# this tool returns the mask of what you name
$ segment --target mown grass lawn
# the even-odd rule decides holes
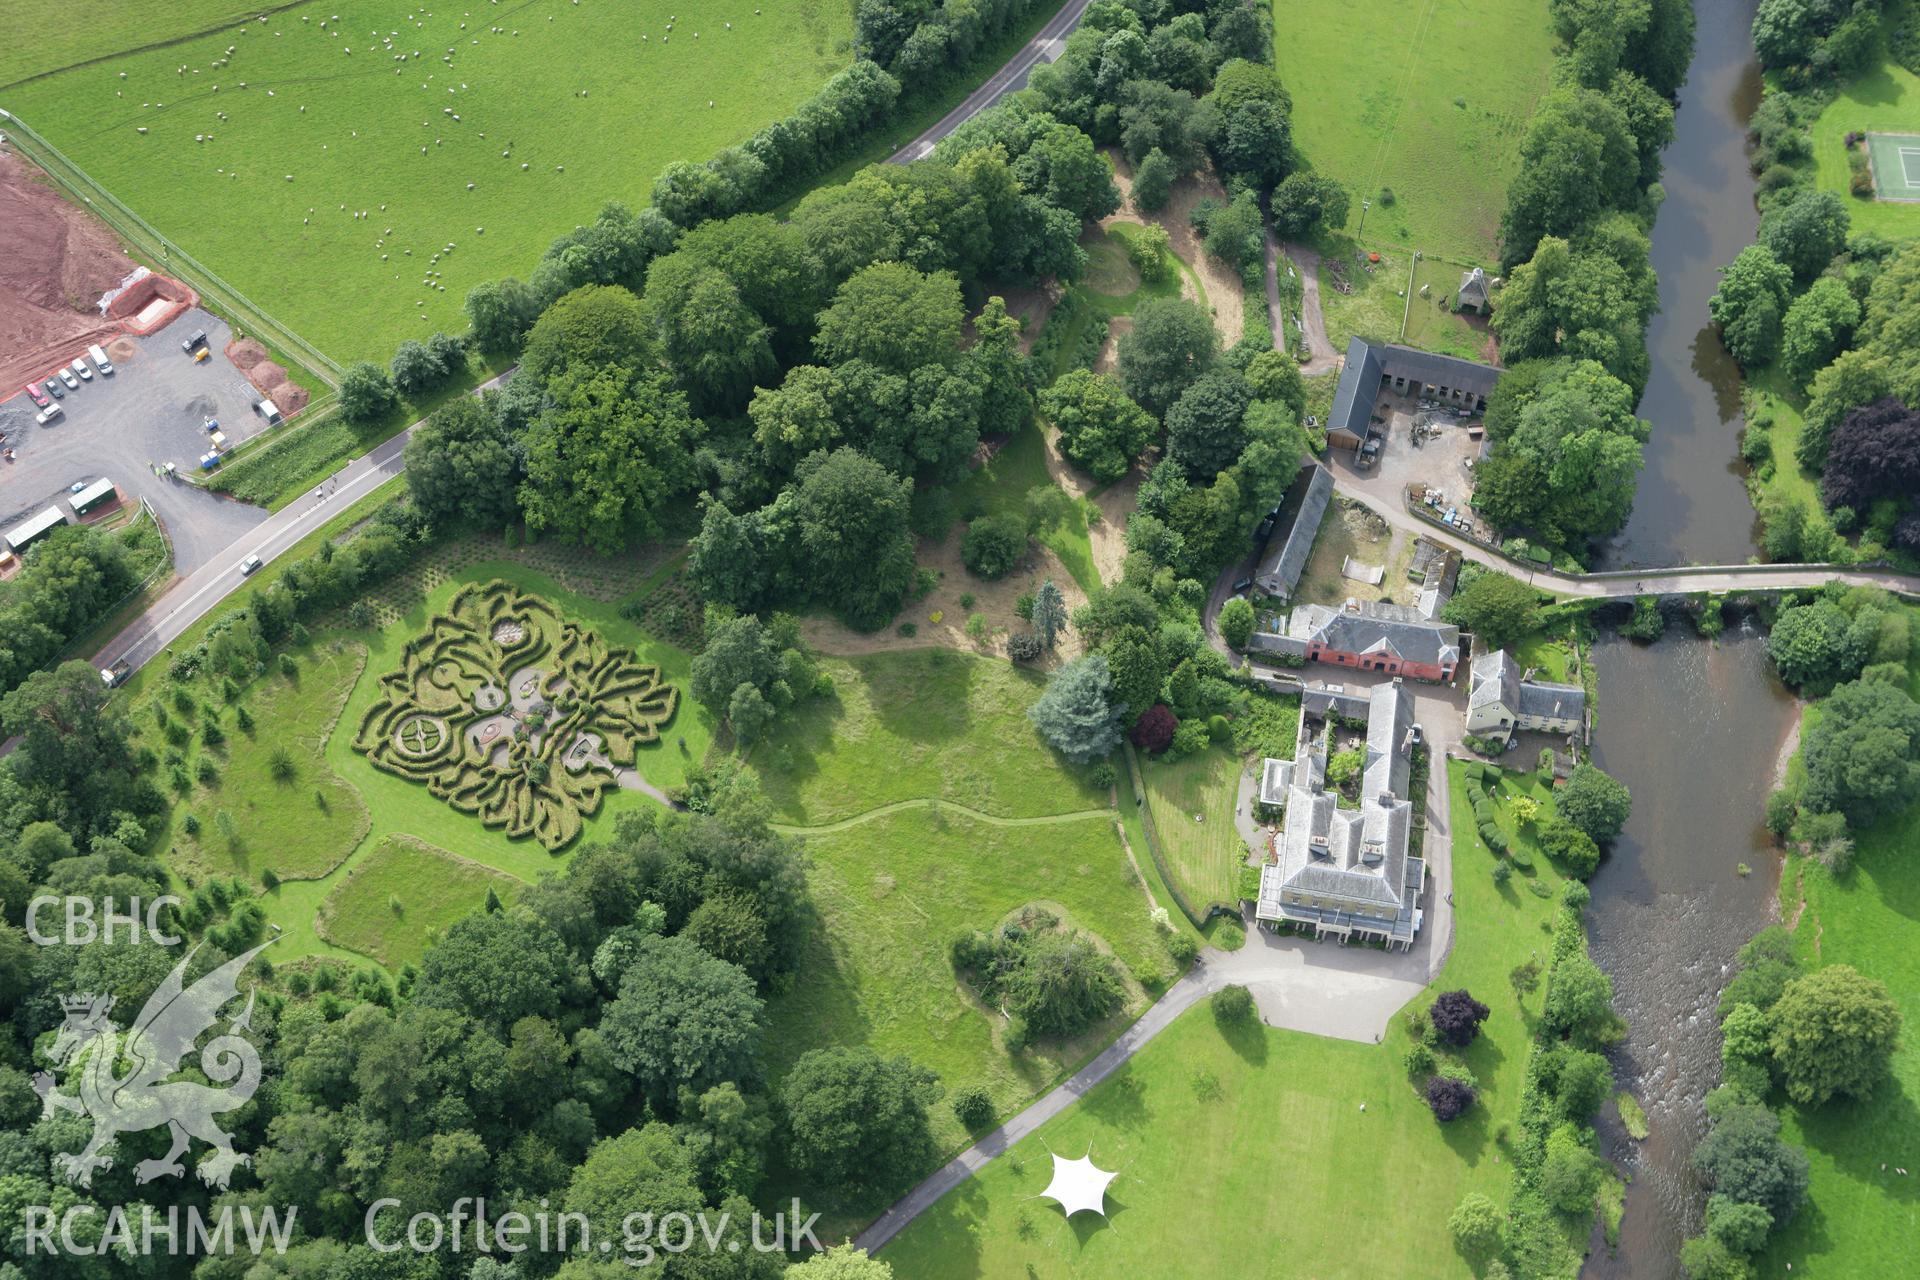
[[[405,835],[389,835],[343,877],[326,900],[316,927],[321,936],[341,947],[369,956],[390,968],[417,961],[458,920],[485,905],[489,887],[506,904],[523,885],[520,880]]]
[[[1474,1112],[1446,1127],[1435,1122],[1400,1063],[1409,1039],[1398,1018],[1381,1045],[1359,1044],[1258,1027],[1223,1032],[1204,1005],[1189,1012],[1087,1097],[944,1198],[880,1254],[901,1274],[924,1280],[976,1276],[1151,1277],[1467,1277],[1475,1273],[1448,1245],[1445,1219],[1466,1192],[1480,1191],[1504,1203],[1511,1169],[1497,1133],[1516,1117],[1530,1034],[1543,994],[1517,995],[1507,975],[1534,954],[1544,959],[1559,876],[1538,857],[1532,875],[1549,890],[1546,899],[1519,887],[1526,873],[1499,887],[1490,878],[1491,855],[1473,837],[1457,763],[1451,771],[1455,867],[1455,946],[1431,992],[1464,987],[1493,1010],[1481,1037],[1465,1054],[1483,1092]],[[1076,1158],[1090,1150],[1100,1167],[1122,1171],[1108,1193],[1109,1221],[1083,1216],[1065,1224],[1053,1206],[1035,1198],[1050,1177],[1049,1151]]]
[[[400,339],[466,328],[460,306],[473,284],[513,273],[525,277],[548,242],[613,199],[644,205],[656,173],[672,159],[701,159],[786,114],[847,62],[852,8],[838,0],[770,0],[694,13],[669,0],[420,8],[397,0],[329,0],[222,27],[205,36],[76,68],[11,89],[4,103],[126,204],[287,326],[337,360],[387,359]],[[165,26],[172,31],[204,26],[204,0]],[[70,10],[55,22],[83,29],[88,24]],[[128,24],[154,33],[162,18]]]
[[[1090,769],[1067,764],[1043,743],[1026,715],[1044,686],[1044,676],[1003,661],[934,648],[877,654],[822,663],[834,682],[833,694],[804,704],[749,756],[782,823],[820,827],[896,802],[936,798],[999,817],[1034,817],[1106,808],[1108,796],[1089,781]]]
[[[1851,170],[1844,141],[1848,132],[1920,133],[1920,77],[1888,60],[1844,85],[1811,125],[1815,185],[1838,194],[1847,205],[1852,232],[1868,232],[1899,240],[1920,235],[1920,204],[1887,202],[1854,197],[1850,192]]]
[[[1100,1046],[1144,1006],[1138,989],[1128,1012],[1068,1043],[1042,1041],[1019,1055],[1009,1055],[999,1041],[1005,1023],[997,1011],[984,1007],[951,968],[948,949],[953,938],[973,928],[990,930],[1025,904],[1040,903],[1104,940],[1127,970],[1156,989],[1172,979],[1172,965],[1149,914],[1147,898],[1132,873],[1109,814],[1008,827],[949,810],[914,808],[873,818],[845,830],[808,837],[809,889],[820,918],[792,992],[771,999],[767,1047],[776,1076],[809,1049],[839,1044],[868,1045],[884,1055],[902,1053],[940,1073],[949,1093],[976,1084],[987,1089],[1004,1117]],[[966,1135],[947,1106],[933,1108],[935,1134],[944,1150],[965,1145]]]
[[[1783,873],[1783,915],[1791,921],[1799,910],[1795,949],[1804,969],[1843,962],[1885,983],[1904,1014],[1905,1028],[1892,1065],[1894,1077],[1867,1102],[1833,1102],[1813,1111],[1785,1106],[1785,1137],[1804,1146],[1812,1163],[1808,1202],[1761,1259],[1762,1274],[1781,1274],[1789,1262],[1795,1276],[1822,1278],[1895,1276],[1912,1273],[1912,1241],[1920,1227],[1920,1110],[1920,950],[1915,947],[1915,922],[1920,919],[1920,805],[1856,835],[1856,858],[1848,875],[1838,880],[1810,859],[1792,858]],[[1909,691],[1920,698],[1920,656],[1909,656]]]
[[[1171,764],[1143,758],[1142,767],[1148,803],[1169,870],[1191,907],[1204,912],[1210,903],[1233,904],[1237,899],[1238,870],[1247,860],[1248,850],[1234,819],[1239,779],[1247,765],[1240,755],[1228,746],[1212,745],[1203,751]]]
[[[1514,659],[1523,669],[1536,668],[1540,678],[1549,682],[1581,684],[1574,672],[1575,657],[1572,637],[1569,632],[1533,631],[1512,646]]]
[[[1402,244],[1434,254],[1469,260],[1492,258],[1507,186],[1518,169],[1518,148],[1535,104],[1549,86],[1554,42],[1546,9],[1531,0],[1415,0],[1316,0],[1306,5],[1275,3],[1275,64],[1294,101],[1292,124],[1295,145],[1316,170],[1346,184],[1353,196],[1347,231],[1360,228],[1362,196],[1374,199],[1363,229],[1370,244]],[[1379,198],[1383,188],[1395,193],[1391,206]]]

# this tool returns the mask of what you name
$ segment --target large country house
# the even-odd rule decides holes
[[[1423,911],[1418,905],[1426,880],[1424,860],[1410,853],[1414,804],[1409,792],[1415,736],[1411,697],[1398,680],[1376,686],[1367,697],[1335,695],[1303,707],[1299,743],[1294,760],[1265,760],[1259,793],[1263,805],[1285,808],[1282,830],[1273,838],[1262,867],[1255,917],[1269,929],[1283,922],[1323,937],[1377,941],[1408,950],[1422,925]],[[1328,755],[1339,724],[1363,710],[1367,727],[1357,807],[1343,807],[1339,794],[1326,786]]]

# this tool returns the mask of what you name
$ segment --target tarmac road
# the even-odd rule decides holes
[[[330,476],[324,484],[271,516],[239,538],[209,564],[181,580],[108,644],[95,661],[102,669],[124,660],[135,670],[156,657],[246,580],[239,567],[250,554],[266,565],[323,526],[339,512],[404,471],[404,449],[414,430],[421,424],[416,423]],[[475,394],[499,387],[514,371],[510,369],[476,389]]]
[[[1004,97],[1025,87],[1032,69],[1043,62],[1052,63],[1062,55],[1067,37],[1079,24],[1090,0],[1068,0],[1059,12],[1008,62],[956,108],[911,143],[889,157],[888,163],[907,164],[926,157],[938,142],[974,116],[999,102]]]

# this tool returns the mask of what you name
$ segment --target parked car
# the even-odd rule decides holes
[[[69,494],[78,494],[84,491],[87,485],[87,481],[81,480],[72,483],[69,487]]]
[[[1423,728],[1419,723],[1415,723],[1410,726],[1409,745],[1415,749],[1423,744]]]
[[[1249,577],[1238,579],[1233,585],[1232,590],[1236,593],[1245,591],[1251,587],[1253,579]]]
[[[37,384],[29,383],[24,389],[34,404],[41,408],[47,407],[51,402],[46,393],[42,391]]]
[[[56,399],[64,398],[66,391],[61,382],[55,378],[50,378],[45,380],[44,386],[49,394]]]
[[[71,369],[82,381],[91,381],[94,375],[92,368],[83,358],[76,358],[71,365]]]
[[[78,389],[79,383],[72,371],[63,366],[58,372],[58,377],[70,389]]]
[[[249,576],[263,566],[262,561],[257,554],[249,554],[240,564],[239,569],[243,576]]]
[[[58,404],[52,404],[37,415],[36,420],[37,425],[44,426],[63,416],[63,407]]]
[[[195,352],[197,348],[204,346],[207,342],[207,332],[203,329],[196,331],[183,340],[181,345],[184,352],[191,354]]]

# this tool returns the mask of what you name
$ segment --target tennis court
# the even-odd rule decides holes
[[[1920,134],[1868,133],[1867,149],[1877,199],[1892,201],[1920,202]]]

